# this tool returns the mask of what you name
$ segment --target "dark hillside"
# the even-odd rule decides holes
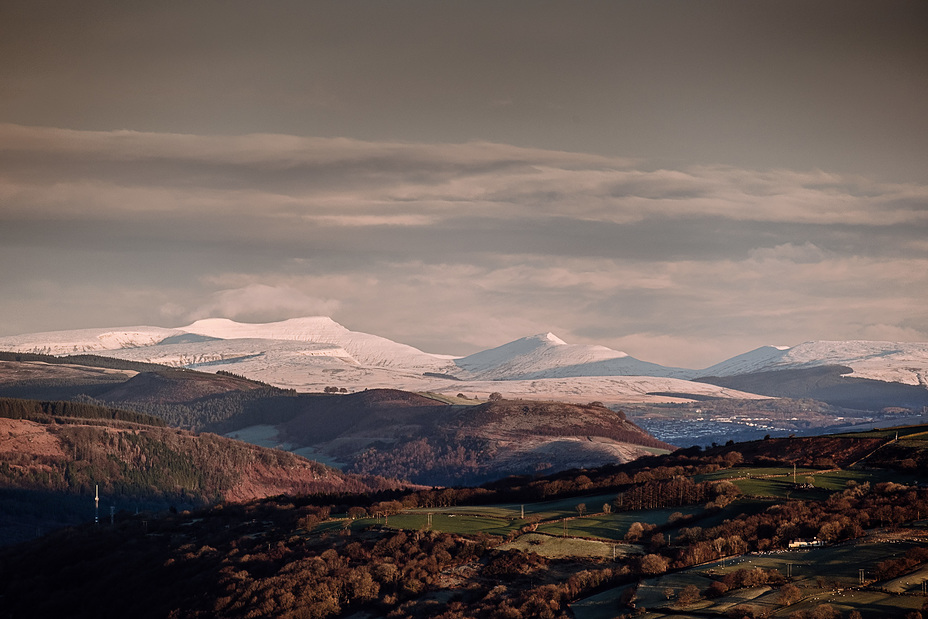
[[[875,454],[902,444],[915,449],[928,426],[864,434],[736,444],[705,451],[695,448],[596,469],[567,471],[548,477],[511,478],[480,488],[438,488],[356,495],[282,496],[164,516],[119,514],[114,521],[65,530],[0,552],[0,603],[11,616],[111,618],[386,617],[397,619],[494,619],[594,617],[771,617],[865,619],[919,616],[925,600],[919,588],[928,561],[924,515],[928,510],[928,488],[919,487],[917,474],[902,476],[871,468],[828,472],[820,467],[801,473],[815,479],[814,488],[799,489],[790,481],[792,466],[771,466],[772,457],[847,461],[876,445]],[[795,540],[814,540],[816,544],[791,550]],[[592,544],[605,552],[589,553]]]
[[[768,396],[801,399],[807,398],[846,408],[877,411],[887,407],[901,407],[918,410],[928,405],[928,391],[924,387],[844,376],[851,373],[852,369],[846,366],[832,365],[800,369],[760,372],[727,377],[706,377],[695,379],[697,381]]]
[[[65,392],[68,400],[155,416],[174,428],[238,435],[268,446],[287,444],[287,449],[309,448],[308,453],[357,474],[406,479],[423,484],[450,485],[483,482],[509,474],[532,474],[627,461],[671,446],[655,439],[616,412],[602,406],[519,400],[454,405],[419,394],[390,389],[375,389],[349,394],[300,394],[223,372],[213,374],[165,367],[143,372],[35,361],[0,361],[0,396],[24,387],[33,399],[60,399],[33,395]]]
[[[188,507],[224,501],[241,501],[284,493],[365,492],[395,485],[372,477],[351,476],[288,452],[268,449],[210,434],[199,434],[163,427],[161,420],[151,420],[160,426],[140,423],[151,419],[143,415],[82,404],[0,401],[0,523],[9,531],[32,533],[35,527],[46,528],[68,521],[66,514],[74,505],[73,497],[84,497],[81,504],[88,505],[97,485],[108,504],[120,509],[136,509],[139,505],[167,510],[168,506]],[[43,504],[60,504],[65,514],[37,510]],[[29,507],[30,501],[35,501],[36,508]]]
[[[282,426],[283,432],[294,441],[303,444],[325,443],[351,431],[368,432],[388,426],[401,425],[420,427],[433,424],[440,413],[451,409],[450,405],[416,394],[399,390],[373,389],[353,394],[339,395],[308,395],[300,398],[298,415]]]
[[[181,369],[161,368],[157,371],[140,373],[126,381],[102,393],[98,397],[106,401],[169,404],[184,403],[219,394],[269,388],[265,384],[226,374],[212,374]]]
[[[286,440],[316,448],[347,464],[346,471],[402,478],[421,484],[454,485],[482,483],[505,475],[546,473],[567,468],[622,462],[650,453],[649,449],[669,450],[673,447],[654,438],[616,412],[597,404],[584,405],[524,400],[501,400],[467,406],[443,404],[418,395],[388,390],[374,390],[353,395],[307,400],[313,407],[282,427]]]
[[[78,419],[87,420],[96,419],[120,421],[157,426],[164,426],[165,422],[159,418],[135,412],[96,406],[88,404],[71,402],[47,402],[6,398],[0,398],[0,417],[11,419],[24,419],[46,423],[51,422],[64,423]]]
[[[873,466],[911,472],[928,470],[928,424],[857,432],[805,437],[778,438],[734,444],[706,450],[708,455],[723,455],[737,450],[748,461],[777,461],[804,466],[835,466],[843,468],[853,466]]]
[[[674,450],[673,446],[658,440],[627,419],[623,412],[612,410],[596,403],[584,405],[555,402],[512,400],[498,400],[457,411],[454,420],[442,424],[448,427],[480,427],[489,432],[530,432],[545,436],[591,436],[608,438],[627,443],[661,449]]]
[[[134,371],[135,372],[154,371],[166,367],[158,364],[147,363],[89,354],[58,356],[29,353],[23,353],[0,351],[0,361],[11,361],[23,363],[28,362],[36,362],[57,365],[77,365],[89,367]]]

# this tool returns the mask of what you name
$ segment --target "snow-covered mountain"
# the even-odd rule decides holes
[[[714,397],[752,397],[747,394],[687,380],[707,376],[733,376],[755,372],[839,364],[853,369],[852,376],[923,386],[928,375],[928,343],[852,342],[809,342],[792,347],[765,346],[702,370],[668,367],[643,361],[603,346],[568,344],[551,333],[527,337],[464,357],[433,354],[375,335],[352,331],[327,317],[306,317],[265,324],[247,324],[225,319],[206,319],[180,328],[140,327],[61,331],[0,338],[0,350],[61,355],[88,353],[210,371],[223,369],[279,386],[304,391],[317,391],[328,385],[356,389],[387,387],[421,391],[480,393],[494,391],[518,397],[531,395],[572,400],[630,401],[635,398],[654,400],[654,393],[688,393]]]
[[[152,346],[170,337],[184,334],[183,329],[169,329],[157,327],[140,326],[138,327],[88,329],[46,332],[14,336],[0,337],[0,350],[41,354],[60,355],[87,353]]]
[[[756,372],[806,368],[827,365],[838,365],[850,367],[853,371],[850,375],[854,377],[914,385],[925,385],[928,372],[928,343],[908,343],[856,340],[852,341],[810,341],[791,347],[762,347],[727,360],[700,371],[699,376],[732,376]]]
[[[638,360],[625,353],[602,346],[568,344],[550,332],[517,340],[496,348],[479,352],[455,361],[456,365],[467,372],[473,379],[496,380],[522,380],[592,376],[645,376],[687,378],[695,373],[691,370],[668,367]]]
[[[306,317],[265,324],[254,324],[240,323],[226,319],[208,319],[198,321],[181,329],[186,332],[228,340],[248,338],[255,339],[299,342],[332,345],[328,348],[319,347],[303,352],[309,356],[331,356],[344,359],[350,359],[360,365],[376,367],[393,367],[398,369],[440,372],[453,368],[453,356],[426,353],[413,347],[371,334],[351,331],[328,317]]]

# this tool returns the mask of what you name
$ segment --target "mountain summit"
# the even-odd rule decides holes
[[[368,388],[389,388],[479,395],[499,391],[509,396],[587,402],[668,401],[668,394],[692,394],[701,397],[759,397],[749,393],[691,381],[701,377],[721,377],[839,365],[846,376],[925,387],[928,374],[928,343],[810,341],[793,347],[765,346],[701,370],[669,367],[636,359],[626,353],[598,345],[570,344],[549,332],[523,338],[463,357],[430,353],[376,335],[353,331],[323,315],[261,324],[242,323],[222,318],[203,319],[179,328],[142,327],[87,329],[0,337],[0,350],[60,355],[86,353],[213,371],[222,369],[297,391],[319,391],[328,386],[358,390]]]
[[[634,376],[683,377],[691,375],[692,371],[676,368],[671,368],[638,360],[623,352],[596,345],[576,345],[568,344],[550,332],[517,340],[493,349],[482,351],[455,361],[456,365],[477,379],[494,380],[523,380],[591,376]]]

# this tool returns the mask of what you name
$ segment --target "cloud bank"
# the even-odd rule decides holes
[[[568,341],[606,344],[647,360],[691,367],[704,366],[762,344],[794,344],[807,339],[928,339],[928,186],[811,170],[754,170],[723,166],[658,167],[646,161],[476,142],[453,144],[383,142],[261,134],[231,136],[73,130],[0,124],[0,252],[5,293],[0,305],[3,334],[74,327],[148,323],[172,326],[209,315],[259,321],[326,313],[352,329],[373,332],[436,352],[465,353],[537,332],[553,331]]]

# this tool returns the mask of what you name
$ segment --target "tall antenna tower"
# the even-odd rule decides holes
[[[97,483],[95,486],[96,491],[95,492],[95,516],[94,520],[95,524],[99,524],[99,486]]]

